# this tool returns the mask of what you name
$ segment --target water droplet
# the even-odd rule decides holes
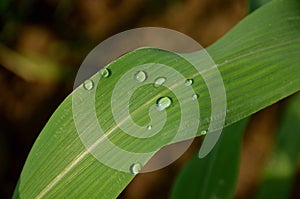
[[[110,70],[106,68],[104,68],[100,70],[100,75],[104,78],[105,78],[109,77],[110,73]]]
[[[206,130],[202,130],[200,133],[200,137],[202,135],[206,135],[207,133],[207,131]]]
[[[83,85],[84,89],[88,90],[92,90],[94,86],[94,82],[92,80],[88,79],[89,80],[84,81]]]
[[[130,166],[130,171],[133,175],[137,175],[141,170],[142,169],[142,165],[139,163],[135,163]]]
[[[193,94],[192,96],[192,100],[197,100],[199,96],[197,94]]]
[[[151,130],[152,129],[152,125],[148,125],[146,128],[148,129],[146,130]]]
[[[154,87],[158,87],[162,85],[166,80],[166,78],[164,77],[161,77],[157,78],[154,82]]]
[[[143,71],[138,71],[135,75],[135,80],[140,83],[144,82],[147,78],[147,74]]]
[[[161,111],[167,108],[172,104],[172,100],[168,97],[161,97],[163,98],[159,98],[157,101],[156,106],[157,104],[157,108],[160,112]]]
[[[193,79],[186,79],[185,82],[185,86],[191,86],[193,83]]]

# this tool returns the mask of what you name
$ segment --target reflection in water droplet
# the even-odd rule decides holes
[[[192,96],[192,100],[197,100],[199,96],[197,94],[193,94]]]
[[[105,78],[108,77],[109,77],[110,73],[109,69],[105,68],[104,68],[100,70],[100,75]]]
[[[151,130],[152,129],[152,125],[148,125],[147,128],[147,130]]]
[[[94,82],[92,80],[88,79],[89,80],[84,81],[83,85],[84,89],[88,90],[92,90],[94,86]]]
[[[147,74],[143,71],[138,71],[135,75],[135,80],[140,83],[144,82],[147,78]]]
[[[166,80],[166,78],[164,77],[160,77],[156,79],[154,83],[154,87],[158,87],[162,85]]]
[[[193,80],[191,79],[186,79],[185,82],[185,86],[189,86],[193,84]]]
[[[157,100],[157,104],[156,105],[158,110],[161,111],[167,108],[172,104],[172,100],[168,97],[161,97],[163,98],[160,98]]]
[[[131,165],[130,168],[130,172],[134,175],[138,174],[142,168],[142,165],[139,163],[135,163]]]
[[[206,135],[207,133],[207,131],[206,130],[202,130],[200,134],[200,137],[202,135]]]

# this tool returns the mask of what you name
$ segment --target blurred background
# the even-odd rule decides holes
[[[207,47],[223,35],[248,14],[248,0],[1,0],[0,8],[0,107],[0,198],[11,198],[15,186],[27,156],[37,136],[53,112],[67,95],[71,93],[76,73],[83,60],[92,49],[106,38],[122,31],[139,27],[152,26],[170,28],[184,33],[198,41],[202,46]],[[260,170],[272,145],[273,130],[280,110],[280,103],[258,113],[252,118],[245,137],[241,167],[236,194],[236,198],[246,198],[253,193],[259,177]],[[174,178],[184,163],[198,150],[200,141],[196,141],[183,157],[171,165],[159,171],[138,175],[122,193],[119,198],[167,198]]]

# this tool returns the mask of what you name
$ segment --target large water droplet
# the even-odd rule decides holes
[[[168,97],[161,97],[163,98],[159,98],[157,101],[156,105],[158,110],[161,111],[167,108],[172,104],[172,100]]]
[[[192,100],[197,100],[199,96],[197,94],[193,94],[192,96]]]
[[[141,170],[142,169],[142,165],[139,163],[135,163],[130,166],[130,171],[133,175],[137,175]]]
[[[154,87],[158,87],[162,85],[163,85],[166,80],[166,78],[164,77],[161,77],[157,78],[154,82]]]
[[[186,79],[185,82],[185,86],[191,86],[193,83],[193,79]]]
[[[140,83],[144,82],[147,78],[147,74],[143,71],[138,71],[135,75],[135,80]]]
[[[88,79],[89,80],[84,81],[83,85],[84,89],[88,90],[92,90],[94,86],[94,82],[92,80]]]
[[[100,70],[100,75],[105,78],[109,77],[110,73],[109,69],[105,68],[104,68]]]

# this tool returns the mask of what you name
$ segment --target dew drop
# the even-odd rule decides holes
[[[200,133],[200,137],[202,135],[206,135],[207,133],[207,131],[206,130],[202,130]]]
[[[146,130],[151,130],[152,129],[152,125],[148,125],[146,128],[148,129]]]
[[[84,81],[83,85],[84,89],[88,90],[92,90],[94,86],[94,82],[92,80],[88,79],[89,80]]]
[[[140,83],[144,82],[147,78],[147,74],[143,71],[138,71],[135,75],[135,80]]]
[[[199,96],[197,94],[193,94],[192,96],[192,100],[197,100]]]
[[[157,78],[154,82],[154,87],[158,87],[162,85],[163,85],[166,80],[166,78],[164,77],[161,77]]]
[[[193,83],[193,79],[186,79],[185,82],[185,86],[191,86]]]
[[[159,98],[157,101],[156,105],[158,110],[161,111],[167,108],[172,104],[172,100],[168,97],[161,97],[163,98]]]
[[[106,68],[103,68],[99,71],[102,78],[103,76],[104,78],[109,77],[110,73],[110,70]]]
[[[100,70],[100,75],[104,78],[105,78],[109,77],[110,73],[110,70],[106,68],[104,68]]]
[[[135,163],[130,166],[130,171],[133,175],[137,175],[141,170],[142,169],[142,165],[139,163]]]

